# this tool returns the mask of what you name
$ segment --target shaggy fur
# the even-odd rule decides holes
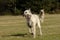
[[[41,10],[41,12],[40,16],[36,15],[37,14],[32,14],[30,9],[24,11],[24,15],[27,21],[27,24],[29,28],[29,33],[32,33],[34,38],[36,37],[36,24],[38,26],[40,31],[40,35],[42,35],[41,24],[41,20],[43,23],[44,17],[44,10]]]

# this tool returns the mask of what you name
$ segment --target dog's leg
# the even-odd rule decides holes
[[[32,33],[32,31],[30,27],[29,29],[29,33]]]
[[[32,27],[33,33],[33,37],[36,38],[36,28],[34,23],[33,25],[33,29]]]
[[[29,33],[32,33],[31,27],[32,27],[29,23],[29,21],[27,24],[29,28]]]
[[[33,32],[31,22],[30,22],[28,23],[27,23],[29,28],[29,32],[32,36],[33,34]]]
[[[39,24],[37,24],[39,28],[40,32],[40,35],[42,35],[42,32],[40,22],[37,23]]]

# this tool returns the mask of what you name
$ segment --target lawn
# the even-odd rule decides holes
[[[51,15],[47,14],[46,13],[44,23],[41,24],[42,28],[43,35],[41,36],[39,36],[39,30],[38,30],[37,31],[37,37],[34,39],[30,34],[29,36],[28,29],[25,18],[22,16],[0,16],[0,40],[60,40],[60,14],[49,14]],[[37,30],[38,28],[37,26]]]

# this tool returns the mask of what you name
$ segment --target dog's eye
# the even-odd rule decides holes
[[[26,11],[25,13],[27,13]]]

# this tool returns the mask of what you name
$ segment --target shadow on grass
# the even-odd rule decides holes
[[[25,33],[23,34],[14,34],[6,35],[2,35],[2,37],[7,37],[14,36],[18,37],[16,36],[23,37],[24,37],[28,35],[29,34]]]

